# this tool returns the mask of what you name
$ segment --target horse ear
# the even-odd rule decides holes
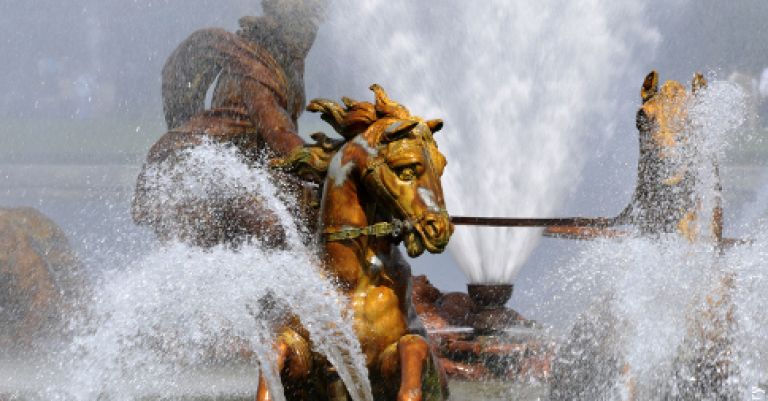
[[[705,77],[700,72],[696,72],[693,79],[691,87],[692,87],[692,93],[696,94],[699,91],[707,87],[707,81]]]
[[[383,138],[382,142],[390,142],[397,139],[401,138],[417,125],[420,122],[411,120],[396,120],[387,126],[384,131]]]
[[[343,121],[346,115],[346,111],[337,103],[331,100],[321,98],[317,98],[310,101],[305,110],[315,113],[321,113],[321,118],[332,126],[336,131],[340,133],[344,130]]]
[[[361,102],[348,97],[342,97],[342,101],[347,108],[347,109],[352,108]]]
[[[653,69],[646,77],[641,88],[641,96],[643,103],[647,102],[650,99],[657,94],[658,90],[658,80],[659,82],[658,73]]]
[[[404,119],[410,117],[410,112],[402,105],[390,99],[387,94],[381,86],[377,84],[374,84],[369,87],[375,93],[375,111],[381,116],[394,117]]]
[[[442,129],[443,125],[443,120],[439,119],[435,119],[427,121],[427,125],[429,128],[432,134],[434,134]]]

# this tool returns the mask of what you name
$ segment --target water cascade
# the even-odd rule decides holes
[[[543,310],[562,309],[564,300],[575,303],[587,299],[592,304],[576,321],[558,353],[552,387],[552,399],[612,399],[631,395],[639,399],[748,399],[758,384],[765,380],[763,370],[766,338],[759,327],[765,320],[765,310],[760,310],[755,299],[755,283],[763,280],[764,274],[757,269],[766,245],[765,237],[756,226],[739,227],[740,231],[752,233],[751,242],[731,245],[722,250],[713,245],[710,232],[711,210],[720,195],[714,191],[712,159],[722,159],[728,146],[735,141],[746,116],[743,91],[731,83],[715,81],[689,105],[688,135],[692,142],[685,147],[700,156],[693,159],[697,177],[696,192],[701,211],[695,223],[697,242],[692,243],[675,233],[597,241],[587,245],[550,278],[560,290],[560,296],[541,306]]]
[[[216,396],[218,391],[237,393],[237,386],[227,385],[226,375],[212,381],[222,380],[221,389],[214,385],[195,386],[193,377],[200,372],[234,360],[246,364],[245,377],[251,376],[250,383],[240,384],[239,392],[254,395],[258,374],[253,362],[261,366],[276,400],[283,400],[282,386],[273,358],[272,342],[276,327],[294,315],[299,318],[312,337],[314,350],[326,356],[337,369],[355,401],[372,400],[364,359],[357,339],[342,310],[344,302],[331,283],[321,276],[315,254],[302,244],[290,216],[265,172],[242,161],[233,148],[206,144],[187,152],[185,160],[172,166],[160,165],[148,179],[166,195],[160,199],[167,210],[174,211],[173,205],[187,197],[230,197],[242,192],[259,194],[278,215],[290,245],[286,249],[272,250],[255,241],[233,249],[219,246],[208,250],[173,242],[140,256],[128,266],[104,276],[90,302],[92,308],[88,320],[76,322],[77,332],[70,346],[53,356],[47,367],[61,365],[66,380],[53,380],[57,374],[47,368],[41,371],[38,380],[50,384],[39,396],[90,401],[105,396],[111,399],[137,399],[145,397],[170,397],[182,395]]]

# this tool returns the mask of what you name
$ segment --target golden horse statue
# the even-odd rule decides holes
[[[553,368],[553,376],[550,400],[588,400],[599,399],[620,388],[623,395],[615,398],[627,400],[648,399],[667,399],[673,393],[681,400],[715,399],[724,401],[733,395],[728,379],[733,372],[731,344],[734,325],[734,312],[731,296],[733,277],[726,273],[700,304],[693,306],[684,343],[674,361],[673,375],[679,376],[672,389],[667,385],[652,389],[638,389],[631,365],[625,363],[621,350],[615,346],[618,336],[615,330],[619,321],[607,302],[597,302],[589,312],[583,314],[572,330],[569,339],[559,350]],[[691,242],[709,239],[720,251],[732,241],[723,241],[722,226],[721,185],[716,161],[712,160],[715,201],[711,211],[710,236],[704,236],[696,222],[702,211],[701,197],[696,192],[696,181],[701,179],[696,164],[703,160],[691,136],[690,106],[708,85],[701,73],[694,74],[690,92],[678,81],[670,80],[659,85],[659,74],[652,70],[645,78],[640,91],[642,104],[637,113],[640,151],[637,184],[631,203],[611,223],[616,225],[627,224],[635,227],[641,235],[656,235],[662,233],[677,233]],[[546,230],[549,235],[582,239],[619,236],[625,234],[613,228],[571,227],[551,227]]]
[[[442,126],[441,120],[425,120],[412,114],[403,106],[389,99],[381,86],[373,85],[375,104],[343,98],[344,106],[325,99],[314,99],[306,109],[320,114],[345,140],[332,158],[325,178],[320,210],[320,244],[324,270],[348,299],[347,307],[365,356],[375,400],[419,401],[444,399],[448,393],[426,339],[418,330],[409,329],[410,295],[410,269],[397,248],[402,240],[409,255],[415,257],[425,252],[438,253],[444,250],[453,231],[445,206],[440,179],[447,161],[439,151],[433,136]],[[288,399],[345,399],[346,395],[339,382],[328,379],[328,365],[310,352],[310,340],[296,320],[282,329],[275,346],[278,364]],[[263,376],[259,384],[257,401],[266,401],[272,398]],[[294,159],[276,163],[296,167],[312,165],[306,160]]]
[[[671,232],[678,231],[691,241],[697,237],[693,225],[699,212],[700,201],[695,194],[697,175],[696,159],[702,157],[690,135],[689,104],[708,84],[701,73],[695,73],[689,93],[678,81],[670,80],[659,86],[659,74],[654,70],[646,76],[641,89],[642,105],[638,111],[636,121],[639,134],[640,155],[638,165],[637,185],[631,204],[617,217],[617,222],[634,224],[643,233]],[[722,208],[720,202],[721,189],[717,164],[713,159],[715,181],[716,203],[712,212],[711,232],[718,242],[722,240]]]
[[[659,74],[652,70],[645,78],[640,91],[642,102],[636,116],[639,144],[639,152],[636,187],[630,203],[618,216],[607,219],[599,219],[601,224],[594,226],[579,226],[559,225],[546,228],[545,235],[554,237],[578,239],[589,239],[599,237],[616,237],[628,234],[611,226],[630,225],[643,235],[677,232],[693,242],[701,231],[697,231],[696,221],[701,212],[702,201],[696,192],[696,182],[702,178],[697,170],[703,156],[691,136],[691,123],[689,115],[689,106],[707,85],[706,79],[699,73],[694,74],[690,92],[678,81],[670,80],[659,85]],[[712,160],[715,201],[710,212],[711,218],[710,230],[712,237],[718,244],[722,244],[722,222],[721,187],[717,162]]]

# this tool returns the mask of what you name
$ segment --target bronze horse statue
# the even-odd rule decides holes
[[[577,239],[590,239],[600,237],[622,237],[628,233],[612,226],[630,225],[639,233],[646,236],[677,232],[691,241],[705,236],[706,232],[697,227],[697,220],[703,214],[701,196],[696,193],[697,182],[703,178],[696,165],[705,156],[696,147],[695,138],[691,137],[691,123],[689,108],[707,86],[707,81],[701,73],[695,73],[689,91],[679,81],[669,80],[660,85],[657,71],[651,71],[644,79],[640,92],[642,103],[636,115],[636,125],[638,130],[639,152],[636,185],[632,199],[623,211],[615,217],[600,219],[580,219],[588,222],[583,226],[569,222],[548,227],[545,232],[546,236]],[[709,236],[719,245],[731,245],[734,240],[722,240],[722,191],[717,160],[709,160],[712,164],[714,203],[708,213],[710,217]]]
[[[646,77],[641,88],[642,105],[637,113],[636,122],[639,135],[640,155],[638,165],[637,185],[632,201],[616,219],[616,223],[634,224],[642,233],[677,232],[692,241],[696,238],[694,223],[701,206],[695,190],[696,181],[700,179],[695,164],[702,155],[694,147],[694,138],[690,138],[689,104],[707,87],[707,82],[701,73],[694,74],[690,92],[679,82],[670,79],[659,86],[659,74],[653,70]],[[722,240],[722,208],[720,204],[721,185],[716,161],[712,160],[717,203],[712,211],[711,234],[718,243]]]
[[[440,179],[446,163],[432,135],[443,126],[440,120],[426,120],[412,115],[405,107],[389,99],[381,86],[373,85],[375,104],[343,98],[344,106],[326,99],[316,99],[309,104],[308,110],[319,113],[345,139],[331,160],[325,177],[320,212],[319,240],[324,270],[348,300],[347,309],[366,360],[374,399],[403,401],[440,400],[446,397],[447,391],[425,336],[408,323],[415,319],[410,300],[410,269],[397,247],[402,240],[409,255],[415,257],[425,252],[438,253],[445,249],[453,230],[445,205]],[[345,399],[346,395],[339,382],[328,379],[328,364],[309,352],[311,341],[296,319],[282,329],[275,346],[278,364],[287,399]],[[266,401],[272,399],[263,376],[259,384],[257,401]],[[293,160],[288,163],[301,164],[307,161]]]
[[[731,273],[720,274],[715,270],[721,276],[703,297],[690,307],[685,338],[674,357],[671,375],[674,379],[668,382],[639,385],[632,367],[621,349],[621,339],[617,328],[623,324],[607,298],[600,298],[575,323],[566,342],[561,346],[554,361],[550,400],[589,400],[613,398],[632,401],[640,399],[717,400],[736,399],[732,382],[734,371],[732,342],[735,328],[734,306],[731,299],[734,279]],[[636,189],[631,202],[617,217],[609,219],[611,224],[634,226],[641,235],[652,237],[665,233],[676,233],[691,243],[707,241],[715,248],[713,264],[703,268],[718,269],[719,252],[736,242],[722,237],[721,185],[716,160],[708,160],[696,149],[691,130],[690,105],[704,93],[708,83],[702,74],[695,72],[689,91],[680,82],[669,80],[660,85],[658,72],[652,70],[645,78],[640,91],[642,102],[636,116],[640,149]],[[696,190],[696,183],[703,178],[695,165],[702,162],[712,162],[714,201],[708,213],[704,213],[701,196]],[[547,232],[579,239],[616,236],[622,232],[608,228],[555,227]],[[710,215],[709,228],[702,222],[697,223],[701,215]]]

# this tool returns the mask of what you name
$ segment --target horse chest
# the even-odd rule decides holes
[[[407,331],[407,321],[406,316],[400,308],[400,300],[393,288],[383,285],[377,285],[363,284],[356,289],[352,299],[352,304],[354,319],[354,328],[360,340],[363,351],[366,355],[369,363],[375,361],[377,356],[388,346],[398,340]]]

